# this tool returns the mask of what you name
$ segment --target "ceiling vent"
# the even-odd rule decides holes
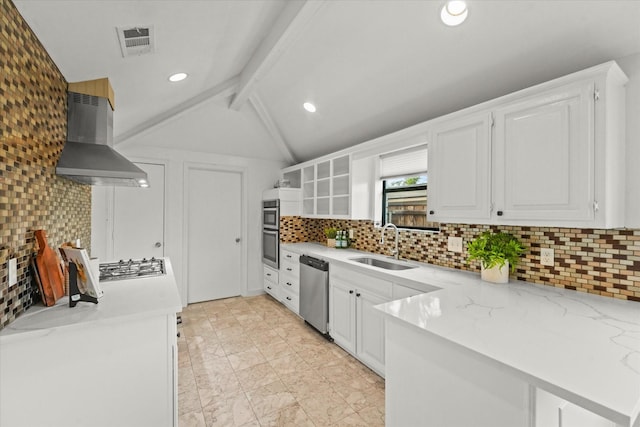
[[[117,31],[123,58],[124,57],[137,56],[154,52],[154,31],[153,26],[141,26],[137,27],[117,27]]]

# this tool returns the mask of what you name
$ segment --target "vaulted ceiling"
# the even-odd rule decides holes
[[[286,1],[282,0],[136,1],[14,0],[15,4],[69,82],[109,77],[116,94],[114,133],[117,146],[140,143],[152,130],[163,136],[153,143],[158,146],[294,162],[303,161],[372,139],[422,121],[609,60],[640,53],[640,1],[596,0],[544,1],[468,0],[469,19],[458,27],[447,27],[438,18],[444,1],[381,0]],[[136,27],[153,25],[155,30],[154,53],[124,58],[121,53],[116,27]],[[187,72],[190,78],[178,83],[170,83],[167,76],[179,71]],[[317,104],[317,113],[307,113],[301,106],[307,100]]]

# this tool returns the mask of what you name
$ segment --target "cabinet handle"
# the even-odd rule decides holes
[[[360,297],[362,295],[360,293],[356,293],[356,297]]]
[[[353,294],[355,292],[353,290],[349,290],[349,294]]]
[[[290,301],[292,300],[291,297],[287,296],[286,299]]]
[[[497,216],[503,216],[503,211],[499,210],[498,212],[497,210]]]
[[[269,273],[265,274],[269,277],[272,275]]]
[[[292,271],[292,269],[290,268],[286,268],[287,271]]]
[[[289,282],[287,282],[285,283],[289,286],[291,286],[293,285]]]
[[[272,288],[269,286],[267,286],[267,289],[271,290]]]
[[[292,256],[290,255],[286,255],[287,258],[292,258]]]
[[[435,211],[431,210],[429,212],[430,215],[434,215],[435,213]]]

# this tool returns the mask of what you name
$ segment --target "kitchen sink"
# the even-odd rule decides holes
[[[385,261],[377,258],[367,257],[363,257],[359,258],[351,258],[350,260],[364,264],[384,269],[391,270],[404,270],[416,268],[418,267],[416,266],[394,262]]]

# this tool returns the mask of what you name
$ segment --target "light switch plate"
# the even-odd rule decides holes
[[[541,248],[540,258],[540,262],[542,265],[549,266],[554,266],[554,249],[550,248]]]
[[[13,286],[17,284],[17,259],[15,258],[11,258],[8,262],[8,279],[9,287]]]
[[[448,251],[461,253],[462,251],[462,237],[457,237],[449,236],[448,239]]]

